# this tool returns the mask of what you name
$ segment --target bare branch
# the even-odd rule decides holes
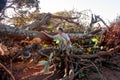
[[[16,80],[15,79],[12,73],[1,63],[0,62],[0,66],[11,76],[12,80]]]

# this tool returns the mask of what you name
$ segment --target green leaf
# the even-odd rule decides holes
[[[53,25],[51,23],[50,26],[49,24],[47,28],[53,28]]]
[[[98,43],[98,39],[96,38],[92,38],[92,41],[96,43],[97,41]]]
[[[59,44],[61,42],[58,40],[56,40],[56,44]]]
[[[50,71],[49,70],[49,63],[47,63],[44,68],[44,72]]]
[[[54,40],[56,44],[59,44],[60,42],[60,40],[56,38]]]
[[[50,62],[54,54],[54,52],[52,52],[49,57]]]
[[[55,30],[52,30],[52,32],[55,32]]]
[[[44,61],[46,60],[40,62],[39,61],[38,66],[45,65],[49,62],[48,61]]]
[[[55,36],[54,38],[54,42],[55,40],[56,44],[59,44],[61,42],[66,43],[66,41],[63,37],[59,36]]]
[[[44,48],[45,48],[49,45],[45,44],[41,46],[43,47]]]
[[[47,61],[41,61],[38,65],[38,66],[43,65],[45,65],[44,70],[43,68],[44,72],[50,71],[49,70],[49,62]]]

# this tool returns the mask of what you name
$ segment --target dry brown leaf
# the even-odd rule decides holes
[[[6,46],[2,44],[0,44],[0,49],[1,55],[8,55],[9,53],[9,52]]]
[[[24,43],[36,44],[40,44],[41,43],[41,39],[37,37],[35,38],[34,38],[31,40],[30,41],[26,40],[22,40],[21,43],[26,42]]]

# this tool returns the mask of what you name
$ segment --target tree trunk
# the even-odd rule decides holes
[[[44,32],[40,32],[28,30],[21,29],[19,28],[13,27],[6,25],[1,25],[0,28],[0,37],[6,37],[13,38],[19,40],[26,39],[27,38],[32,39],[38,37],[43,41],[48,42],[52,42],[53,40],[53,36],[48,34]],[[69,36],[72,41],[73,41],[77,39],[78,41],[78,39],[82,39],[86,37],[87,39],[87,37],[91,37],[95,34],[101,31],[102,30],[97,30],[92,32],[91,32],[88,34],[81,34],[68,33]],[[89,34],[93,34],[92,36],[90,35]]]
[[[32,39],[36,37],[38,37],[43,40],[45,41],[49,41],[49,42],[53,40],[52,38],[45,35],[43,34],[45,33],[40,32],[27,30],[21,29],[14,27],[12,27],[7,25],[3,25],[1,26],[0,27],[0,35],[1,37],[5,37],[14,38],[19,40],[20,38],[20,40],[25,39],[27,38]]]

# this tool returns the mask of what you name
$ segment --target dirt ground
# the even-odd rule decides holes
[[[43,66],[37,66],[37,64],[25,62],[26,63],[15,63],[14,66],[13,70],[14,68],[13,72],[14,71],[13,73],[16,80],[43,80],[44,79],[53,73],[53,66],[51,66],[49,72],[44,73],[43,68],[45,67]],[[49,80],[53,80],[61,77],[60,76],[59,74],[54,76],[50,78],[49,79]]]
[[[39,67],[34,64],[30,63],[15,63],[14,66],[14,75],[16,80],[43,80],[44,79],[53,73],[53,67],[51,67],[50,71],[46,73],[43,73],[43,67],[45,66],[39,66]],[[104,79],[105,80],[120,80],[120,72],[118,71],[112,70],[108,68],[104,67],[100,70],[102,71],[102,75],[101,75],[94,73],[93,73],[88,76],[88,80],[94,80],[94,78],[98,78],[102,77],[102,79],[100,80]],[[60,78],[60,74],[57,74],[56,72],[56,76],[53,77],[48,80],[55,80]]]
[[[120,80],[120,72],[111,70],[105,67],[103,67],[102,71],[102,75],[101,76],[102,76],[104,80]],[[93,80],[95,78],[100,78],[100,76],[99,74],[94,73],[92,74],[88,77],[88,80]]]
[[[13,74],[16,80],[42,80],[51,75],[52,74],[54,69],[52,65],[50,68],[50,71],[45,73],[44,72],[43,70],[44,66],[39,66],[36,64],[32,62],[32,60],[25,62],[18,62],[13,64]],[[98,80],[100,79],[94,79],[97,78],[102,78],[101,80],[120,80],[120,71],[118,71],[111,69],[107,67],[103,67],[103,65],[100,69],[100,70],[102,74],[95,73],[91,73],[88,77],[87,80]],[[118,65],[119,67],[120,65],[120,55],[116,55],[118,56],[112,56],[112,58],[110,60],[111,62]],[[54,73],[56,74],[47,80],[56,80],[60,79],[60,78],[62,75],[62,73]]]

